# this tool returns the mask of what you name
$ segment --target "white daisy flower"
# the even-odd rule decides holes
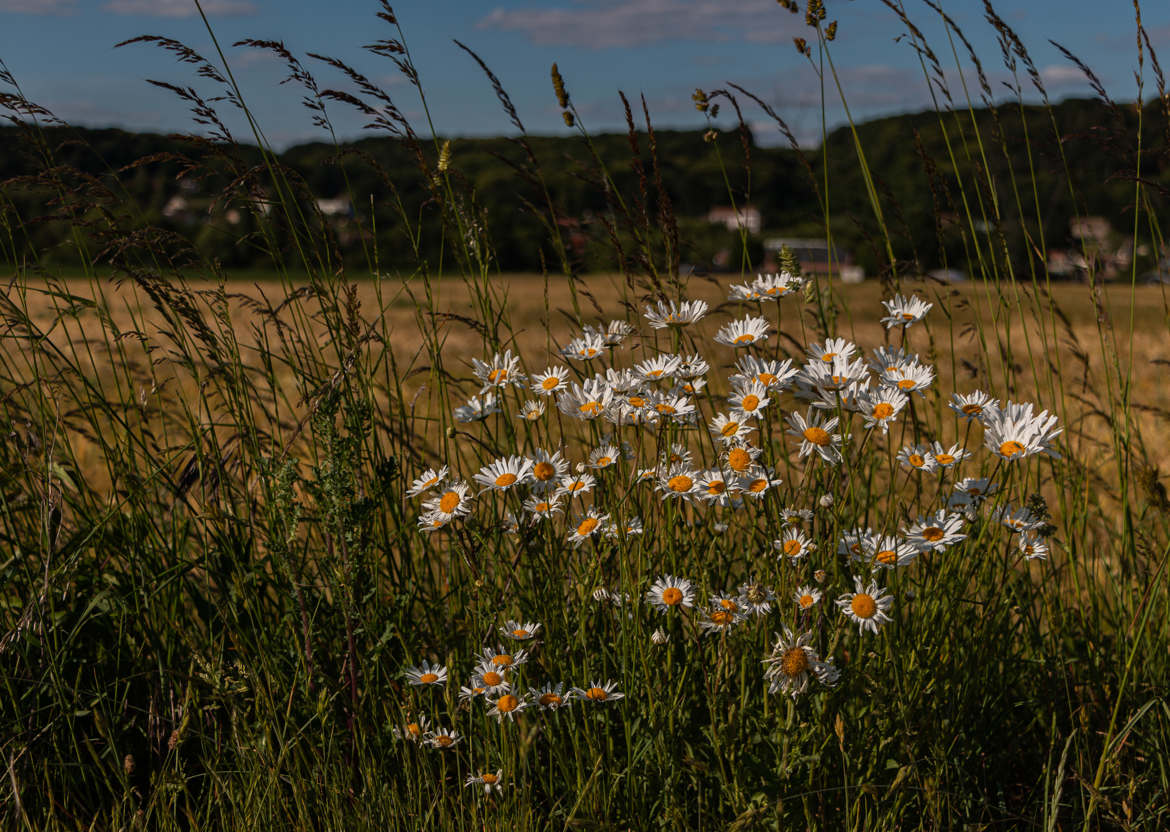
[[[815,546],[801,529],[795,528],[788,528],[783,532],[782,537],[773,541],[773,548],[784,556],[795,562],[815,550]]]
[[[441,484],[449,475],[449,467],[445,465],[438,469],[431,468],[426,470],[417,478],[412,483],[405,495],[409,497],[415,497]]]
[[[945,448],[940,442],[934,441],[931,447],[931,455],[937,464],[945,469],[956,465],[965,459],[970,457],[971,453],[967,451],[959,444],[953,444],[949,448]]]
[[[805,585],[798,588],[793,595],[793,600],[796,605],[802,612],[811,609],[822,600],[822,594],[820,590],[809,585]]]
[[[580,420],[592,420],[602,415],[613,399],[613,392],[604,381],[597,379],[588,379],[581,385],[573,383],[558,396],[557,403],[559,409],[567,415]]]
[[[617,683],[612,681],[601,682],[594,679],[587,688],[574,688],[572,692],[575,698],[597,705],[620,700],[625,694],[617,690]]]
[[[525,641],[533,639],[539,632],[542,626],[540,623],[530,622],[526,622],[522,623],[514,620],[507,620],[505,624],[498,628],[499,633],[504,637],[512,640]]]
[[[524,649],[519,650],[514,653],[510,652],[508,648],[498,645],[494,648],[486,647],[481,650],[478,672],[482,675],[482,671],[486,669],[495,669],[501,671],[506,671],[511,668],[524,664],[528,658],[528,651]]]
[[[928,445],[912,445],[904,447],[898,452],[896,459],[903,467],[927,473],[931,473],[937,470],[939,466]]]
[[[535,393],[542,396],[550,396],[566,388],[569,384],[570,372],[566,366],[550,366],[543,371],[532,376],[531,390]]]
[[[606,468],[616,464],[620,457],[618,449],[612,445],[607,444],[594,449],[589,456],[587,467],[598,470]]]
[[[494,391],[489,391],[480,396],[472,396],[465,405],[455,408],[453,412],[455,420],[462,423],[471,423],[484,420],[490,415],[502,412]]]
[[[1049,552],[1049,547],[1046,539],[1032,531],[1025,531],[1019,536],[1018,545],[1020,550],[1028,560],[1037,559],[1047,559]]]
[[[566,537],[567,541],[573,545],[577,546],[603,532],[609,519],[609,515],[600,513],[594,508],[590,508],[586,514],[577,520],[576,524]]]
[[[729,469],[736,474],[745,474],[752,469],[763,449],[744,444],[733,444],[723,453],[723,460]]]
[[[576,698],[572,690],[565,694],[563,682],[554,684],[549,684],[529,690],[528,695],[531,705],[542,710],[557,710],[570,704]]]
[[[1010,505],[1002,505],[992,514],[992,518],[997,520],[1006,528],[1015,533],[1021,533],[1038,529],[1044,524],[1044,520],[1025,507],[1017,509]]]
[[[482,787],[485,794],[490,794],[493,790],[498,792],[502,790],[502,768],[494,773],[486,771],[476,774],[469,775],[465,783],[465,787]]]
[[[453,519],[453,515],[447,515],[438,511],[428,511],[419,515],[417,523],[420,531],[424,533],[428,533],[438,531],[446,526]]]
[[[780,511],[780,519],[784,525],[795,525],[811,523],[815,516],[813,511],[809,509],[786,507]]]
[[[696,489],[696,481],[699,473],[684,463],[678,463],[671,466],[659,480],[657,484],[657,490],[663,493],[662,500],[673,498],[689,499]]]
[[[689,356],[681,357],[680,365],[676,371],[676,375],[682,378],[694,378],[705,375],[710,369],[709,363],[698,353]]]
[[[699,620],[699,627],[704,634],[715,635],[725,633],[745,619],[735,599],[722,596],[717,596],[711,599],[711,609],[707,612],[705,617]]]
[[[880,535],[869,535],[862,541],[862,555],[860,559],[867,560],[875,568],[893,568],[907,565],[917,558],[920,550],[913,544],[896,536]]]
[[[765,299],[761,292],[756,288],[754,283],[750,284],[732,284],[728,286],[729,290],[728,301],[742,301],[759,302]]]
[[[558,495],[534,495],[527,498],[521,506],[530,518],[530,523],[534,525],[543,520],[550,520],[554,516],[562,511]]]
[[[982,421],[988,413],[999,410],[999,401],[981,391],[977,390],[965,395],[955,393],[948,405],[951,409],[968,421]]]
[[[877,585],[877,581],[872,581],[864,588],[860,578],[855,578],[855,592],[842,594],[835,602],[843,614],[859,625],[859,632],[863,633],[867,630],[876,634],[882,625],[892,619],[888,616],[887,611],[893,603],[893,598]]]
[[[900,293],[891,300],[881,302],[887,311],[887,315],[881,319],[881,323],[885,324],[888,330],[898,326],[908,327],[921,320],[934,305],[926,302],[913,295],[909,298],[905,298]]]
[[[882,386],[876,391],[864,391],[858,395],[859,412],[863,415],[865,429],[880,427],[882,433],[887,434],[890,425],[898,416],[901,411],[909,402],[908,396],[896,387],[890,386]]]
[[[584,330],[587,334],[594,335],[601,338],[607,347],[619,346],[624,339],[635,332],[634,328],[627,322],[623,320],[611,320],[605,328],[600,327],[586,326]]]
[[[690,399],[684,396],[673,396],[666,394],[656,394],[651,396],[649,408],[660,417],[668,417],[677,421],[686,418],[695,412],[695,405]]]
[[[770,327],[769,322],[764,317],[748,317],[742,320],[733,321],[720,328],[714,338],[715,342],[734,347],[747,347],[767,340]]]
[[[672,301],[665,303],[661,301],[657,302],[656,307],[645,306],[645,316],[652,328],[661,329],[671,326],[681,326],[691,324],[696,322],[706,315],[708,308],[708,304],[701,300],[678,302]]]
[[[684,465],[687,467],[693,467],[694,463],[692,452],[683,443],[671,443],[671,447],[660,455],[660,465],[665,466]]]
[[[566,495],[572,498],[582,496],[591,492],[596,484],[596,479],[592,474],[580,473],[567,475],[560,478],[554,496],[558,498]]]
[[[740,414],[734,413],[729,416],[723,413],[717,413],[708,424],[708,430],[716,439],[725,444],[729,444],[746,439],[749,433],[756,429]]]
[[[488,689],[484,686],[475,684],[474,678],[471,686],[461,686],[458,696],[461,702],[469,704],[480,697],[484,696],[488,693]]]
[[[901,365],[893,370],[888,370],[882,373],[880,377],[883,384],[895,386],[906,393],[917,392],[921,395],[933,383],[935,376],[935,370],[930,366],[914,362]]]
[[[984,419],[984,439],[986,447],[994,454],[1005,460],[1015,461],[1040,453],[1059,458],[1058,454],[1051,445],[1063,429],[1056,427],[1059,418],[1045,410],[1035,415],[1032,403],[1014,403],[1009,400],[1003,408],[985,412]]]
[[[775,594],[771,589],[757,581],[753,578],[737,587],[738,595],[736,599],[745,614],[761,616],[768,614],[775,599]]]
[[[523,386],[525,382],[525,376],[520,370],[519,358],[508,349],[503,355],[497,353],[490,361],[486,363],[476,358],[472,358],[473,374],[484,384],[480,392],[483,393],[494,387],[501,388],[511,385]]]
[[[822,685],[831,686],[836,683],[839,673],[831,661],[822,661],[817,653],[809,644],[814,634],[808,631],[797,636],[786,626],[781,633],[776,633],[774,645],[770,654],[764,661],[766,668],[764,677],[769,683],[769,693],[786,693],[794,699],[807,690],[810,679],[815,677]]]
[[[751,355],[744,355],[736,363],[737,374],[731,376],[730,381],[735,384],[745,381],[758,382],[763,385],[771,391],[780,391],[787,388],[799,373],[799,369],[795,367],[790,358],[779,361],[767,359],[761,359]]]
[[[965,478],[954,483],[953,489],[955,493],[951,498],[954,503],[963,505],[976,504],[992,494],[998,489],[997,485],[987,478]]]
[[[578,360],[590,360],[601,355],[605,348],[605,339],[596,333],[584,333],[583,335],[572,340],[562,348],[561,353],[566,358]]]
[[[707,379],[695,377],[689,378],[681,379],[677,385],[671,389],[671,396],[686,395],[696,395],[704,390],[707,385]]]
[[[869,364],[871,370],[879,375],[888,372],[893,372],[905,365],[918,363],[918,355],[910,352],[901,347],[881,346],[874,349]]]
[[[397,739],[408,742],[419,742],[425,737],[428,730],[429,721],[426,716],[420,714],[415,720],[392,728],[392,734]]]
[[[943,508],[936,513],[926,518],[920,518],[905,531],[906,540],[921,552],[934,551],[943,551],[950,546],[966,538],[966,534],[961,532],[964,520],[961,515],[949,513]]]
[[[786,433],[802,440],[798,458],[803,458],[815,452],[828,464],[839,464],[843,459],[840,448],[842,440],[841,435],[832,432],[839,422],[837,416],[823,421],[820,414],[810,411],[808,420],[798,412],[791,413],[786,420],[791,427]]]
[[[430,747],[441,750],[452,750],[458,745],[462,738],[459,734],[452,730],[444,729],[438,729],[438,730],[430,732],[423,739]]]
[[[497,695],[511,691],[507,668],[481,663],[477,668],[476,674],[472,678],[469,690],[483,694]]]
[[[447,521],[469,514],[471,510],[470,485],[460,480],[444,487],[439,495],[427,500],[422,503],[424,511],[441,514]]]
[[[530,400],[523,402],[520,412],[516,414],[518,419],[526,421],[537,421],[545,412],[546,406],[544,401],[538,400]]]
[[[522,485],[532,479],[533,460],[520,456],[511,456],[504,458],[500,458],[481,468],[479,472],[474,475],[473,479],[487,489],[501,491]]]
[[[849,557],[860,560],[862,556],[864,542],[873,535],[872,529],[868,528],[862,529],[858,527],[842,533],[838,542],[837,555],[845,557]]]
[[[770,402],[768,395],[768,388],[756,380],[735,386],[728,400],[734,414],[746,418],[757,418]]]
[[[762,499],[771,488],[777,487],[782,484],[782,480],[767,469],[762,467],[754,469],[739,477],[736,483],[736,490],[744,496],[756,499]]]
[[[538,448],[532,455],[532,468],[531,472],[535,490],[539,492],[546,492],[551,490],[556,486],[557,480],[569,471],[569,463],[563,457],[559,450],[550,455],[547,451]]]
[[[688,580],[667,575],[659,578],[646,593],[646,601],[661,613],[665,613],[672,609],[692,607],[694,602],[693,584]]]
[[[751,287],[767,300],[777,300],[800,292],[804,286],[804,280],[796,275],[786,272],[758,275]]]
[[[445,684],[448,678],[448,670],[444,665],[433,664],[428,661],[424,661],[421,666],[413,666],[406,669],[404,674],[409,684],[420,687],[429,686],[440,686]]]
[[[652,382],[671,378],[681,365],[682,360],[678,355],[661,354],[634,365],[633,369],[643,381]]]
[[[734,486],[728,479],[727,475],[719,469],[711,469],[698,472],[695,482],[695,489],[698,499],[709,504],[727,505]]]

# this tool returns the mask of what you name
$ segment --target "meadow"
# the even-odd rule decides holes
[[[0,814],[11,829],[1164,829],[1170,820],[1170,506],[1163,475],[1170,393],[1163,380],[1170,308],[1164,287],[1138,285],[1136,268],[1107,284],[1088,255],[1082,283],[1049,279],[1032,161],[961,119],[968,102],[939,107],[959,152],[1015,154],[1012,178],[938,159],[940,187],[968,209],[957,222],[971,282],[942,285],[905,255],[862,146],[853,149],[873,215],[855,219],[889,256],[880,274],[859,286],[803,273],[788,251],[770,274],[752,265],[746,232],[737,273],[688,276],[666,185],[656,177],[651,124],[629,132],[650,149],[633,190],[613,187],[604,158],[591,160],[611,209],[600,242],[613,244],[613,271],[586,274],[573,265],[556,199],[535,162],[515,173],[548,231],[544,274],[502,272],[450,144],[415,132],[388,97],[356,73],[353,93],[323,91],[296,57],[269,43],[323,120],[329,106],[354,106],[411,147],[432,200],[425,215],[402,210],[394,238],[405,251],[427,234],[441,238],[445,260],[384,269],[372,243],[364,269],[346,266],[335,230],[260,140],[263,165],[238,168],[225,195],[257,210],[242,244],[264,249],[271,267],[239,276],[183,239],[92,196],[117,189],[62,168],[37,127],[48,115],[14,92],[4,100],[46,162],[35,186],[51,194],[79,266],[28,245],[16,190],[28,181],[4,183],[0,355]],[[1160,190],[1133,175],[1133,247],[1160,249]],[[823,67],[827,90],[836,25],[811,1],[801,51]],[[413,67],[391,7],[381,6],[387,38],[370,47],[412,78]],[[241,103],[230,73],[178,43],[158,43]],[[1026,49],[988,5],[1012,65],[1032,79]],[[590,138],[554,65],[551,90],[568,123]],[[1138,160],[1170,153],[1162,136],[1132,136]],[[695,93],[701,112],[734,98],[723,90]],[[827,236],[835,229],[828,183],[818,183]],[[233,169],[232,143],[211,141],[218,163]],[[954,59],[990,97],[982,66],[964,64]],[[215,131],[215,107],[199,98],[197,115]],[[488,70],[488,84],[520,126],[505,92]],[[1008,240],[1022,228],[1032,245],[1021,253]],[[272,196],[272,212],[256,208],[257,186]],[[714,155],[738,146],[713,136]]]

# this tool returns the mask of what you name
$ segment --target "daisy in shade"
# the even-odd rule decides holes
[[[534,422],[538,420],[544,415],[546,407],[545,402],[538,400],[531,400],[523,402],[520,412],[516,416],[521,420]]]
[[[445,666],[424,661],[421,666],[408,668],[403,672],[409,684],[421,687],[445,685],[448,677],[448,672]]]
[[[441,484],[449,475],[449,467],[445,465],[438,469],[431,468],[426,470],[417,478],[412,483],[405,495],[409,497],[415,497]]]
[[[671,301],[667,303],[660,301],[654,307],[646,306],[644,316],[652,328],[661,329],[672,326],[682,326],[692,324],[704,317],[708,310],[708,304],[701,300],[679,302]]]
[[[579,473],[566,476],[560,478],[554,496],[559,497],[567,495],[571,498],[582,496],[592,491],[596,483],[596,479],[592,474]]]
[[[943,551],[950,546],[966,538],[966,534],[961,532],[963,521],[962,515],[949,513],[944,509],[940,509],[937,513],[926,518],[921,518],[907,529],[905,535],[907,541],[921,552],[936,551]]]
[[[814,517],[814,512],[810,509],[787,507],[780,511],[780,519],[784,525],[797,525],[811,523]]]
[[[565,414],[580,420],[592,420],[602,415],[613,399],[613,391],[600,379],[589,379],[582,385],[572,384],[557,398],[557,406]]]
[[[755,429],[741,414],[733,413],[729,415],[722,413],[717,413],[708,424],[708,430],[716,439],[725,444],[729,444],[737,441],[746,439],[749,433]]]
[[[620,456],[618,450],[615,446],[606,444],[597,448],[590,453],[587,465],[590,469],[601,470],[616,464]]]
[[[767,387],[757,381],[752,381],[735,386],[728,400],[734,415],[744,418],[757,418],[770,402]]]
[[[809,585],[805,585],[797,589],[793,595],[793,600],[797,607],[802,611],[810,610],[822,600],[822,594],[820,590]]]
[[[570,341],[561,351],[562,356],[570,359],[588,361],[601,355],[606,346],[604,338],[595,333],[587,333]]]
[[[968,421],[982,421],[988,413],[999,409],[999,402],[982,391],[977,390],[965,395],[954,393],[948,407]]]
[[[862,559],[870,562],[874,568],[893,568],[907,565],[917,558],[919,551],[917,547],[908,541],[900,539],[894,536],[880,535],[870,535],[862,543]]]
[[[460,701],[469,704],[480,697],[485,695],[488,691],[484,686],[475,684],[473,679],[472,686],[461,686],[458,694]]]
[[[665,613],[673,609],[689,608],[693,606],[694,596],[692,585],[689,580],[667,575],[658,579],[646,593],[646,600],[660,612]]]
[[[486,363],[478,359],[472,358],[473,373],[483,384],[481,394],[492,388],[502,388],[510,385],[523,386],[527,377],[520,371],[519,358],[513,355],[510,349],[502,355],[497,353],[490,361]]]
[[[492,708],[487,712],[489,716],[494,716],[502,723],[505,719],[513,720],[527,707],[528,703],[514,693],[509,692],[502,694],[494,699],[487,699]]]
[[[531,473],[534,490],[541,493],[545,493],[556,488],[558,478],[563,477],[569,471],[569,463],[563,457],[559,450],[550,455],[546,450],[538,449],[532,454],[532,466]]]
[[[713,340],[718,343],[734,347],[748,347],[767,340],[770,326],[768,320],[762,317],[748,317],[742,320],[733,321],[719,329]]]
[[[811,362],[820,362],[826,364],[831,364],[836,361],[841,360],[847,361],[851,359],[858,349],[856,345],[844,338],[831,338],[822,343],[814,343],[809,345],[806,351],[807,356]]]
[[[681,499],[689,499],[695,490],[698,472],[691,468],[686,463],[679,463],[671,466],[659,480],[656,489],[662,493],[662,500],[674,498]]]
[[[738,595],[736,599],[745,615],[755,615],[760,616],[768,614],[775,599],[775,594],[771,589],[759,582],[754,578],[738,586]]]
[[[782,480],[767,469],[762,467],[758,467],[739,477],[736,486],[736,490],[745,497],[756,499],[762,499],[771,488],[776,487],[782,484]]]
[[[1048,557],[1049,549],[1047,542],[1044,538],[1032,531],[1024,531],[1019,538],[1018,545],[1020,550],[1028,560],[1037,559],[1045,559]]]
[[[605,529],[609,519],[609,515],[600,513],[594,508],[590,508],[587,514],[580,518],[578,520],[567,536],[567,541],[575,546],[579,546],[584,542],[602,533]]]
[[[839,677],[839,673],[830,661],[822,661],[816,651],[809,645],[814,635],[810,632],[796,635],[786,626],[782,632],[775,634],[775,640],[771,653],[764,661],[766,668],[764,677],[769,683],[769,693],[786,693],[794,699],[805,692],[811,679],[816,678],[822,685],[833,686]]]
[[[933,305],[922,300],[915,296],[906,298],[898,294],[891,300],[881,302],[887,311],[887,315],[881,319],[881,323],[885,324],[887,329],[901,326],[906,328],[923,319]]]
[[[883,434],[888,433],[889,426],[898,416],[909,400],[907,395],[896,387],[890,386],[883,386],[875,391],[864,390],[857,397],[858,408],[864,420],[863,427],[868,430],[878,426]]]
[[[882,373],[880,379],[883,384],[894,386],[907,394],[916,392],[923,396],[923,391],[930,387],[935,377],[935,370],[930,366],[912,362]]]
[[[497,645],[495,649],[488,647],[483,648],[480,654],[480,668],[489,667],[504,670],[522,665],[528,660],[528,651],[523,649],[511,653],[508,648]]]
[[[429,721],[426,716],[420,714],[414,720],[392,728],[392,734],[397,739],[408,742],[418,742],[424,738],[428,729]]]
[[[465,783],[465,787],[482,787],[485,794],[490,794],[493,790],[498,792],[502,790],[502,768],[494,773],[486,771],[475,774],[469,775]]]
[[[784,556],[795,562],[815,550],[815,546],[799,528],[787,528],[781,538],[773,541],[773,547]]]
[[[522,507],[529,517],[530,525],[535,525],[543,521],[550,520],[563,510],[559,498],[555,495],[532,495],[525,500]]]
[[[453,750],[461,740],[461,736],[453,730],[443,729],[430,732],[424,737],[424,741],[431,747],[440,750]]]
[[[453,412],[455,420],[462,423],[472,423],[485,420],[490,415],[502,412],[494,391],[489,391],[481,396],[472,396],[465,405],[455,408]]]
[[[994,454],[1004,460],[1015,461],[1040,453],[1059,458],[1058,454],[1051,445],[1063,429],[1056,427],[1058,418],[1045,410],[1035,415],[1032,403],[1014,403],[1009,401],[1003,408],[987,412],[983,423],[985,428],[984,439],[986,447]]]
[[[953,467],[963,460],[971,456],[970,452],[966,451],[961,445],[953,444],[949,448],[945,448],[940,442],[936,441],[931,445],[931,454],[936,463],[941,467],[946,468]]]
[[[1035,514],[1026,507],[1022,507],[1017,509],[1010,505],[1003,505],[992,513],[993,519],[997,519],[1004,527],[1015,533],[1019,533],[1038,530],[1044,523],[1043,519]]]
[[[644,361],[634,366],[634,370],[644,381],[652,382],[671,378],[677,371],[682,362],[679,356],[668,354],[662,354]]]
[[[736,474],[746,474],[754,467],[756,460],[762,453],[762,449],[743,444],[734,444],[724,452],[724,461],[729,469]]]
[[[571,703],[576,698],[572,690],[565,694],[563,682],[554,684],[546,684],[541,687],[531,689],[528,694],[530,703],[541,710],[557,710]]]
[[[502,636],[511,640],[526,641],[533,639],[539,632],[542,626],[540,623],[528,622],[521,623],[514,620],[508,620],[505,624],[500,627],[499,631]]]
[[[798,412],[791,413],[786,420],[790,426],[787,433],[801,440],[799,458],[804,458],[814,452],[829,464],[838,464],[843,460],[840,448],[842,440],[840,434],[831,433],[840,421],[837,416],[823,421],[821,414],[810,410],[808,419]]]
[[[843,614],[859,625],[859,632],[869,631],[876,634],[883,624],[891,620],[886,611],[892,606],[893,598],[880,588],[875,580],[864,587],[860,578],[855,578],[855,592],[842,594],[835,602]]]
[[[624,693],[617,690],[617,683],[612,681],[601,682],[593,679],[587,688],[574,688],[572,692],[575,698],[595,705],[599,705],[616,701],[624,697]]]
[[[524,484],[532,479],[533,461],[521,456],[512,456],[498,459],[480,469],[472,478],[486,489],[501,491],[505,491]]]
[[[913,445],[902,448],[898,453],[896,459],[905,468],[926,473],[931,473],[937,470],[939,466],[928,445]]]
[[[470,486],[466,482],[458,481],[444,487],[439,495],[423,502],[422,507],[426,511],[440,514],[448,521],[455,518],[467,515],[471,510]]]
[[[563,390],[568,386],[570,373],[567,367],[561,366],[551,366],[542,372],[532,375],[531,390],[538,395],[545,396],[551,396],[558,392]]]
[[[843,532],[838,543],[837,554],[844,557],[850,557],[861,560],[865,540],[874,534],[870,528],[863,529],[859,527]]]
[[[965,478],[953,484],[954,492],[950,500],[959,505],[977,504],[997,490],[997,486],[986,478]]]
[[[446,515],[439,511],[427,511],[420,515],[418,519],[418,527],[420,532],[427,533],[435,532],[440,530],[450,523],[452,519],[452,515]]]

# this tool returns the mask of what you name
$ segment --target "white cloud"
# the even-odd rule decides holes
[[[1040,77],[1046,88],[1059,87],[1082,86],[1087,85],[1087,80],[1083,72],[1075,66],[1067,65],[1049,65],[1040,69]]]
[[[102,8],[109,12],[121,15],[135,15],[168,18],[188,18],[198,15],[198,10],[194,0],[111,0]],[[202,0],[201,5],[204,13],[210,16],[241,16],[255,14],[258,8],[249,0]]]
[[[772,0],[739,0],[732,4],[719,0],[575,0],[570,8],[512,10],[496,9],[478,22],[478,28],[525,33],[537,45],[563,45],[593,48],[629,47],[682,39],[713,41],[744,39],[761,44],[786,41],[803,26],[803,20],[783,10]]]
[[[0,0],[0,12],[41,15],[65,15],[70,14],[76,10],[76,0]]]

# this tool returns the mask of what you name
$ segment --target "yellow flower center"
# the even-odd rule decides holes
[[[776,375],[766,372],[760,372],[755,379],[765,386],[771,386],[777,379]]]
[[[886,402],[879,402],[872,408],[872,416],[876,419],[888,419],[894,412],[894,407],[890,404]]]
[[[640,396],[632,396],[627,399],[629,406],[637,408],[641,408],[645,406],[646,402],[644,398]]]
[[[422,486],[424,488],[428,488],[434,485],[439,481],[439,477],[435,476],[427,480]]]
[[[676,408],[671,405],[664,403],[659,403],[656,407],[656,409],[660,414],[669,415],[676,413]]]
[[[738,336],[734,339],[733,343],[737,345],[748,344],[755,340],[755,336],[749,333],[745,333]]]
[[[804,439],[813,444],[822,447],[830,444],[830,434],[822,428],[815,426],[810,426],[803,431],[803,435]]]
[[[798,604],[801,608],[806,609],[814,605],[815,601],[814,597],[807,593],[800,596]]]
[[[781,671],[788,677],[796,677],[807,672],[810,668],[810,663],[807,655],[804,649],[799,647],[795,647],[786,651],[780,662]]]
[[[480,778],[484,783],[489,785],[493,785],[498,782],[498,778],[495,774],[491,773],[483,773]]]
[[[693,486],[693,480],[688,476],[679,474],[674,476],[669,479],[667,484],[669,489],[676,493],[684,493],[690,491]]]
[[[826,363],[830,363],[833,361],[837,354],[836,352],[828,352],[821,355],[821,360]]]
[[[439,505],[440,512],[451,513],[459,506],[461,499],[459,494],[455,491],[448,491],[440,498]]]
[[[720,433],[724,438],[733,436],[738,432],[740,424],[736,421],[729,421],[721,428]]]
[[[594,356],[598,353],[597,349],[592,347],[588,347],[582,350],[582,354],[586,357],[590,358]]]
[[[449,747],[453,743],[453,739],[447,735],[437,735],[435,739],[436,744],[442,747]]]
[[[966,415],[976,415],[982,413],[983,407],[977,404],[970,403],[962,406],[961,410]]]
[[[530,633],[527,629],[519,628],[512,630],[512,635],[517,638],[524,639],[530,637]]]
[[[513,658],[511,654],[498,654],[492,657],[491,662],[494,665],[498,667],[510,667],[513,663]]]
[[[858,593],[853,596],[850,605],[851,610],[856,617],[864,619],[868,619],[874,616],[877,610],[877,605],[872,596],[864,593]]]
[[[668,606],[675,606],[682,602],[684,596],[682,591],[675,587],[669,587],[661,592],[661,599],[662,603]]]
[[[539,419],[542,414],[538,408],[531,408],[525,412],[524,416],[527,420],[532,421]]]
[[[904,312],[901,315],[902,319],[908,321],[912,320],[916,317],[912,313]]]
[[[710,618],[712,622],[720,626],[725,627],[731,625],[734,620],[734,613],[726,610],[719,610],[712,612]]]
[[[610,465],[613,461],[611,457],[607,456],[602,456],[597,459],[596,464],[599,467],[605,467]]]
[[[733,612],[738,610],[738,606],[733,600],[729,599],[720,599],[719,603],[722,608]]]
[[[897,556],[895,550],[881,550],[875,554],[874,559],[879,563],[886,565],[891,565],[895,564],[897,560]]]
[[[723,493],[726,489],[726,484],[722,481],[711,481],[706,485],[706,490],[709,495],[718,495]]]
[[[496,487],[504,488],[512,485],[516,482],[518,478],[516,474],[510,472],[506,472],[498,476],[495,481]]]
[[[519,699],[515,696],[511,694],[505,694],[498,699],[496,703],[497,710],[505,713],[513,711],[519,706]]]
[[[541,461],[536,463],[533,469],[533,474],[538,481],[546,482],[553,478],[556,473],[556,468],[552,463],[545,461]]]
[[[751,465],[752,461],[751,454],[746,450],[742,448],[733,448],[728,455],[728,464],[735,472],[743,472]]]
[[[594,401],[590,401],[579,406],[579,412],[589,415],[597,415],[602,409],[601,403]]]
[[[595,701],[604,701],[608,698],[608,694],[604,688],[595,686],[590,688],[586,691],[586,698]]]
[[[742,398],[741,403],[741,409],[748,412],[754,411],[759,405],[759,398],[751,393]]]
[[[431,684],[437,681],[439,677],[434,673],[429,672],[419,675],[419,681],[424,684]]]
[[[936,461],[943,465],[949,465],[955,461],[955,457],[950,454],[936,454],[935,457]]]
[[[916,385],[915,381],[911,379],[906,378],[901,380],[897,382],[897,386],[904,391],[908,391],[913,389]]]
[[[563,701],[562,697],[552,692],[546,692],[539,697],[539,704],[545,706],[560,705]]]
[[[580,523],[576,530],[578,536],[585,537],[592,533],[596,528],[598,526],[599,520],[593,517],[588,517]]]
[[[973,486],[967,489],[968,495],[973,496],[979,496],[983,493],[981,487]]]
[[[560,385],[560,379],[556,376],[547,376],[541,383],[541,388],[546,391],[551,391]]]
[[[767,479],[761,477],[753,480],[749,485],[748,490],[752,493],[760,493],[766,490],[769,483]]]
[[[421,726],[417,723],[409,723],[406,727],[406,731],[413,736],[419,736],[421,733]]]
[[[926,540],[932,542],[936,542],[942,539],[945,535],[943,529],[935,526],[926,527],[922,532],[922,537]]]
[[[1010,439],[1009,441],[1002,443],[999,450],[1004,457],[1012,457],[1021,453],[1025,450],[1025,446],[1021,443]]]
[[[488,380],[494,383],[498,383],[505,380],[508,375],[508,370],[504,368],[499,368],[492,371],[488,376]]]
[[[917,453],[913,453],[908,456],[908,462],[915,467],[922,467],[925,465],[926,461],[923,455]]]
[[[801,543],[798,539],[789,539],[784,541],[782,549],[785,554],[791,557],[795,557],[801,554],[803,547]]]
[[[482,674],[482,681],[487,685],[492,687],[500,685],[503,681],[503,675],[495,671],[489,670]]]

